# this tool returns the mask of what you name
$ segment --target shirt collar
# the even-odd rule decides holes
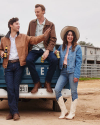
[[[41,25],[45,25],[46,18],[45,20],[44,18],[44,21]],[[37,24],[40,25],[39,20],[37,18]]]
[[[12,39],[11,34],[10,34],[9,38]],[[14,38],[14,40],[17,36],[17,33]]]
[[[8,38],[10,38],[11,31],[9,31],[6,35],[5,37]],[[17,36],[21,33],[17,32]]]

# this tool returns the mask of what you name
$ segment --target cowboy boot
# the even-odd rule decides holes
[[[13,119],[13,115],[10,113],[9,113],[6,118],[6,120],[8,120]]]
[[[50,85],[50,83],[46,82],[45,83],[44,87],[46,88],[47,92],[53,93],[53,91]]]
[[[13,116],[14,121],[20,119],[20,115],[17,113],[16,112]]]
[[[60,119],[66,118],[64,117],[68,114],[68,110],[67,110],[62,96],[58,99],[58,103],[61,110],[61,114],[59,118]]]
[[[34,87],[31,91],[31,93],[35,93],[39,90],[37,89],[41,87],[41,83],[40,82],[36,82],[38,83],[35,83]]]
[[[71,102],[71,107],[70,112],[68,116],[65,116],[67,117],[65,118],[70,120],[74,118],[75,116],[76,107],[77,103],[77,99],[75,99],[75,100]]]

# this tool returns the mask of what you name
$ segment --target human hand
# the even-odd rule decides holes
[[[57,51],[56,49],[54,53],[55,53],[56,55]]]
[[[49,27],[44,33],[44,37],[46,38],[51,29]]]
[[[49,54],[49,50],[46,50],[43,54],[42,57],[44,61],[48,56]]]
[[[1,58],[5,57],[4,56],[4,51],[1,51]]]
[[[78,78],[74,78],[73,82],[74,80],[74,83],[78,82]]]

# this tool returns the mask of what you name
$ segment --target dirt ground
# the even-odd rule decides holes
[[[19,110],[21,118],[18,121],[8,120],[5,119],[7,114],[8,114],[9,110],[8,104],[7,100],[0,101],[0,125],[62,125],[60,124],[64,125],[68,124],[69,125],[100,125],[100,80],[93,80],[89,81],[85,81],[79,82],[78,91],[78,103],[77,107],[76,114],[75,118],[73,120],[69,120],[63,119],[59,120],[58,118],[60,114],[60,112],[56,112],[52,110],[52,102],[51,100],[45,101],[47,100],[38,99],[32,100],[28,102],[19,102]],[[68,110],[70,109],[70,98],[68,98],[68,99],[65,103]]]

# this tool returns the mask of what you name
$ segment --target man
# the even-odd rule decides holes
[[[53,23],[47,20],[44,16],[45,12],[45,8],[44,6],[40,4],[36,4],[35,7],[35,12],[37,19],[32,20],[29,24],[29,26],[28,30],[27,35],[32,36],[37,36],[42,34],[42,32],[44,33],[47,28],[50,27],[51,31],[50,30],[49,34],[45,40],[40,43],[36,45],[33,45],[31,48],[26,60],[26,63],[28,67],[32,78],[34,83],[35,84],[33,89],[32,89],[31,93],[36,93],[41,86],[40,79],[36,70],[34,61],[40,57],[41,55],[43,58],[43,60],[47,59],[50,63],[50,65],[46,76],[45,83],[44,87],[47,89],[47,92],[53,93],[53,91],[50,85],[52,78],[56,68],[56,66],[58,62],[58,60],[56,56],[53,52],[53,49],[55,45],[56,41],[55,27]]]
[[[11,119],[18,120],[20,118],[18,110],[18,106],[19,92],[19,85],[21,81],[21,77],[23,69],[23,67],[26,63],[26,57],[28,54],[28,45],[29,43],[33,45],[34,44],[36,44],[44,40],[48,34],[48,32],[51,30],[49,29],[42,35],[37,37],[33,37],[22,34],[19,33],[19,27],[20,29],[19,20],[18,18],[13,18],[9,20],[8,25],[10,31],[8,32],[6,36],[1,39],[0,52],[1,57],[3,58],[4,56],[4,51],[7,46],[8,55],[7,58],[4,58],[3,63],[3,65],[5,73],[5,79],[7,87],[8,97],[8,103],[10,108],[10,112],[8,116],[6,118],[7,120]]]

